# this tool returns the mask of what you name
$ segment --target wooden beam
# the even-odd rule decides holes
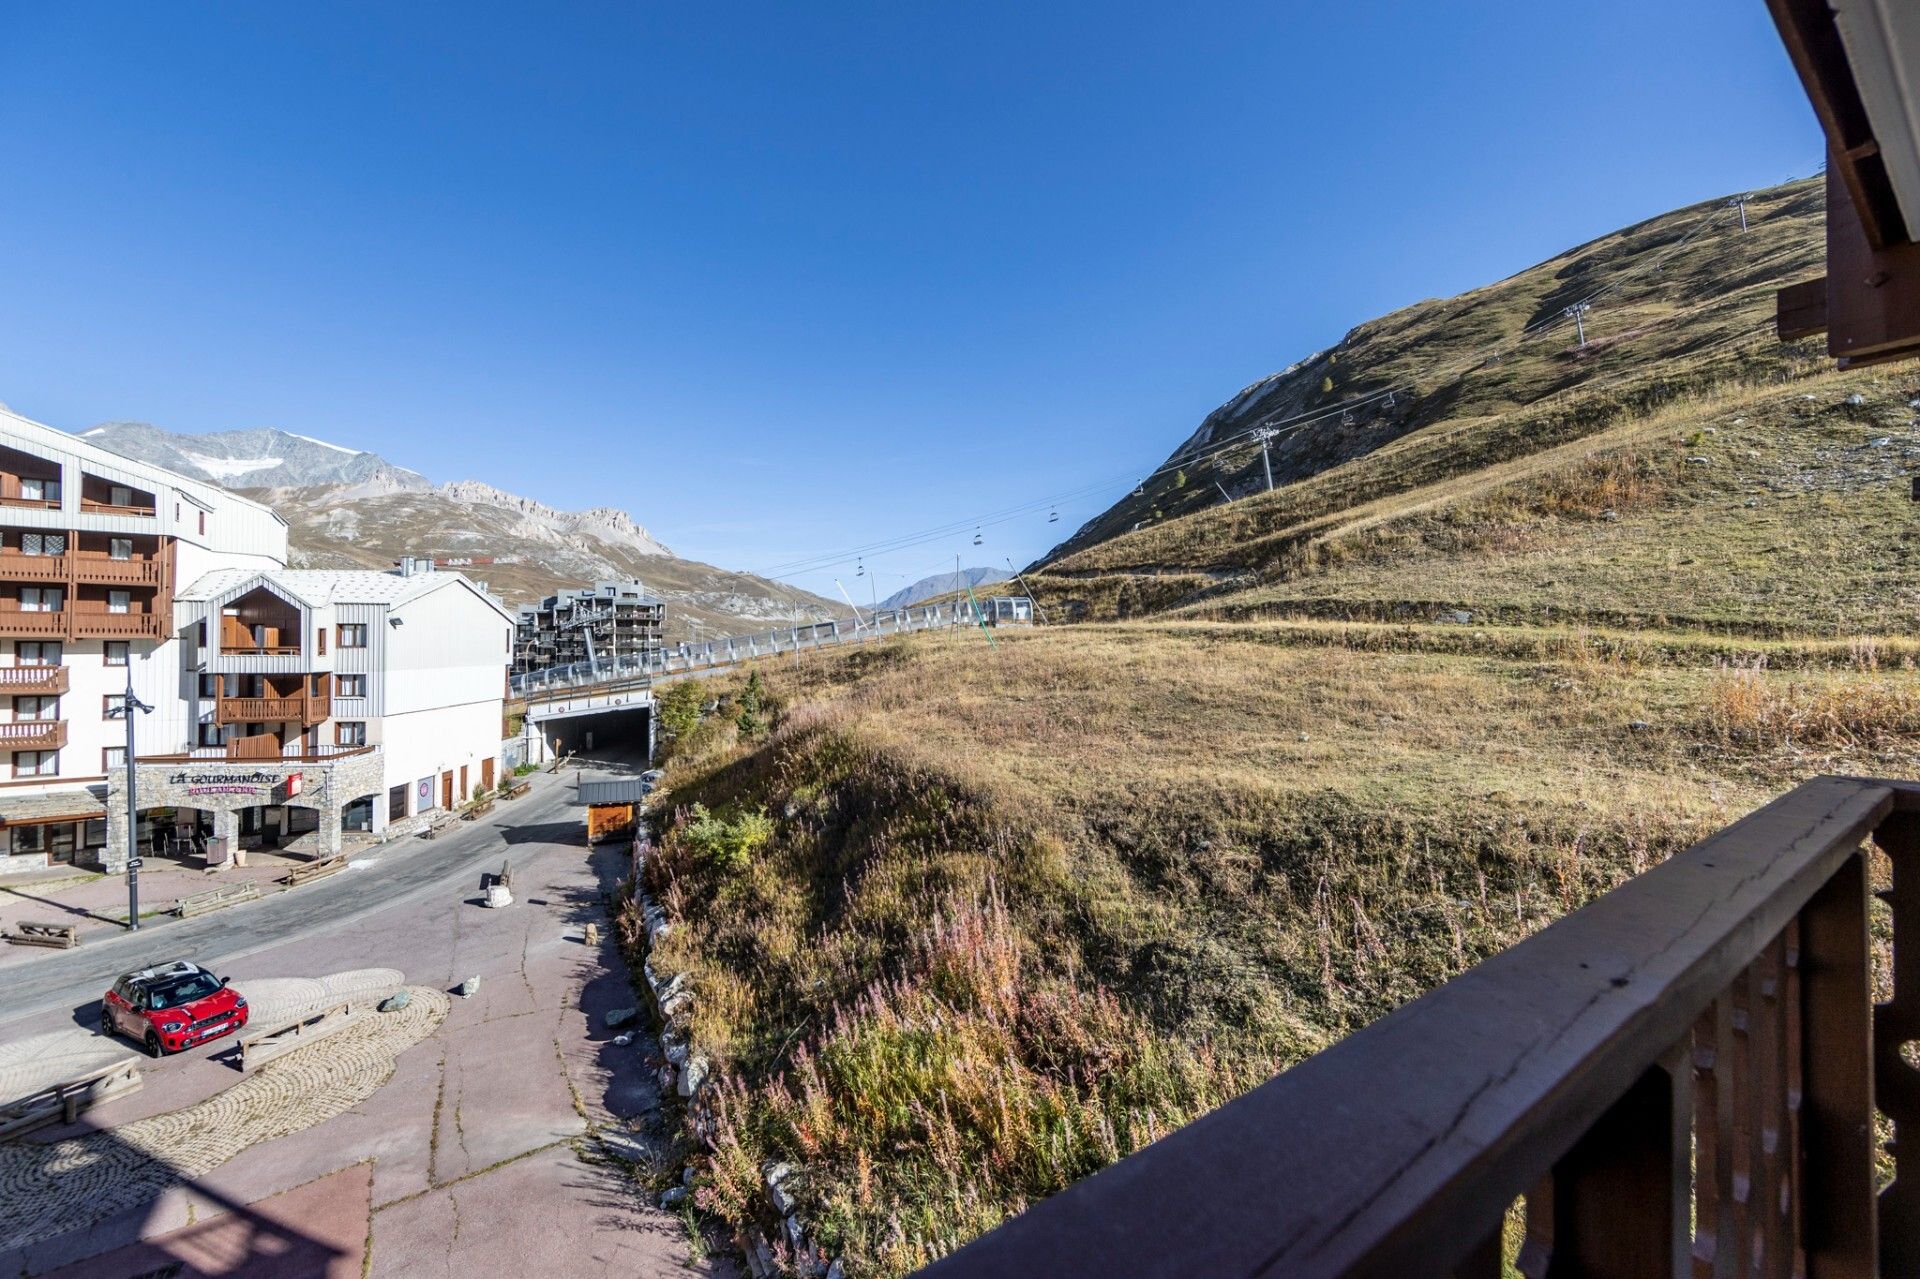
[[[1905,242],[1876,249],[1852,199],[1850,189],[1835,166],[1829,166],[1827,183],[1827,272],[1826,311],[1829,353],[1846,369],[1920,353],[1920,245]]]
[[[1777,295],[1776,331],[1780,341],[1792,341],[1826,331],[1828,326],[1827,311],[1827,281],[1825,276],[1780,288]]]
[[[1839,176],[1859,214],[1861,227],[1870,246],[1881,248],[1905,242],[1911,239],[1885,166],[1839,30],[1827,0],[1767,0],[1779,33],[1827,138],[1831,155],[1828,172]]]

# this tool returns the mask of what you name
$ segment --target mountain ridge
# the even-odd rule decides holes
[[[670,638],[751,630],[833,615],[830,602],[795,587],[679,557],[627,511],[609,506],[568,512],[473,478],[437,483],[374,453],[271,427],[180,434],[145,422],[115,421],[74,433],[87,442],[265,502],[288,521],[290,560],[299,567],[386,567],[406,554],[465,561],[461,568],[512,603],[530,602],[559,588],[636,577],[669,602],[667,632]]]

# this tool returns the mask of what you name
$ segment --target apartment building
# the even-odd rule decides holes
[[[590,587],[563,590],[517,610],[513,670],[517,673],[606,658],[656,655],[661,651],[665,604],[659,597],[649,594],[639,580],[601,581]]]
[[[286,524],[266,506],[0,410],[0,874],[65,862],[120,870],[126,861],[124,692],[152,710],[133,715],[141,849],[222,854],[252,842],[322,852],[340,848],[343,830],[381,831],[390,821],[453,805],[492,778],[514,619],[461,576],[412,565],[406,573],[288,571]]]

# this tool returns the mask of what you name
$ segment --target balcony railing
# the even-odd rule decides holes
[[[166,636],[165,620],[157,613],[114,613],[77,607],[70,613],[73,625],[72,634],[77,638],[141,638],[160,639]]]
[[[62,638],[68,635],[68,615],[63,611],[26,610],[13,603],[10,607],[6,601],[0,601],[0,636],[34,638],[45,637]]]
[[[221,697],[216,700],[216,722],[223,724],[297,721],[307,725],[321,723],[331,716],[330,695],[317,696]]]
[[[79,507],[83,513],[96,514],[147,517],[154,517],[157,513],[155,507],[136,505],[120,505],[83,498]]]
[[[65,746],[68,738],[67,722],[62,720],[0,722],[0,751],[60,750]]]
[[[0,552],[0,580],[35,582],[63,582],[69,580],[72,562],[68,555],[29,555],[17,552]]]
[[[63,503],[58,498],[52,499],[32,498],[17,496],[0,496],[0,506],[33,509],[59,510]]]
[[[70,691],[70,670],[63,665],[26,665],[0,668],[0,696],[58,696]]]
[[[72,556],[74,576],[81,583],[114,585],[159,586],[165,581],[166,565],[160,557],[119,559],[106,555],[82,551]],[[0,556],[0,572],[4,572],[5,558]]]
[[[138,756],[140,763],[171,763],[213,761],[241,761],[291,763],[323,763],[379,751],[379,745],[345,746],[326,744],[310,747],[301,741],[286,743],[277,754],[264,755],[243,753],[247,748],[239,747],[237,743],[216,747],[197,747],[185,752]]]
[[[1016,1276],[1427,1276],[1496,1279],[1504,1272],[1503,1221],[1525,1199],[1518,1269],[1524,1276],[1920,1276],[1920,1073],[1911,1054],[1920,1033],[1920,784],[1825,777],[1811,782],[1230,1103],[1031,1209],[927,1270],[934,1279]],[[1891,858],[1892,998],[1874,1006],[1866,839]],[[1891,1185],[1877,1192],[1876,1118],[1893,1125]]]

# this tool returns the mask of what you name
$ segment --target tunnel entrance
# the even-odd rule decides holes
[[[651,759],[652,715],[650,706],[616,708],[594,714],[556,718],[538,722],[537,727],[555,754],[574,753],[603,758],[614,758],[645,763]]]

